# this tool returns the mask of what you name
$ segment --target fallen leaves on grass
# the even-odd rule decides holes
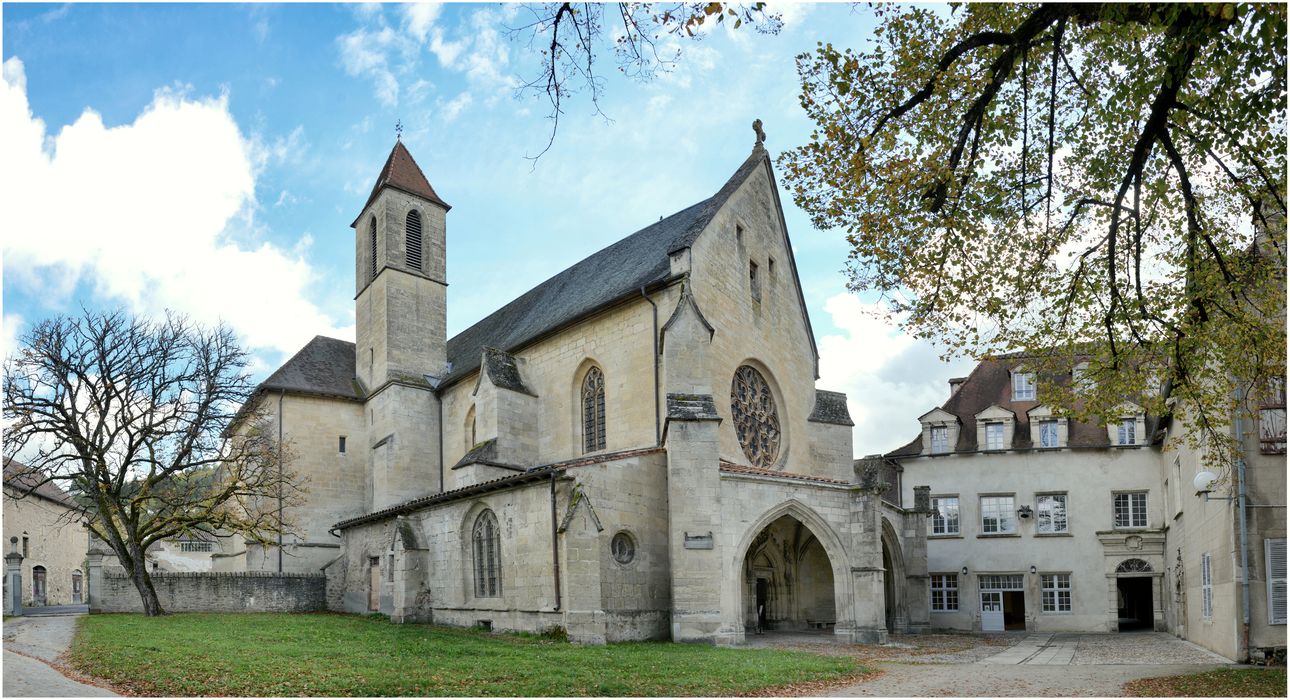
[[[1200,673],[1176,676],[1139,679],[1124,684],[1125,695],[1139,697],[1286,697],[1287,689],[1286,669],[1250,668],[1236,669],[1221,669]]]

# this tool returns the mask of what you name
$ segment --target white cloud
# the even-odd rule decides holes
[[[0,151],[6,154],[0,169],[0,206],[7,214],[3,270],[31,292],[57,307],[82,282],[93,285],[96,303],[125,305],[136,313],[154,313],[173,308],[203,323],[227,322],[251,348],[293,352],[317,333],[336,333],[330,319],[309,298],[314,272],[302,256],[265,242],[243,247],[231,241],[254,226],[256,162],[274,154],[256,156],[256,145],[243,135],[228,110],[227,96],[198,98],[162,90],[133,122],[108,129],[91,109],[47,140],[45,123],[30,112],[23,63],[15,56],[4,62],[4,81],[0,88]]]
[[[337,38],[342,66],[348,75],[366,77],[372,80],[376,96],[384,105],[391,106],[398,104],[399,84],[390,65],[391,52],[398,49],[404,38],[387,25],[377,29],[360,28]]]
[[[438,3],[415,3],[402,6],[406,28],[418,42],[424,42],[428,33],[441,11],[442,5]]]
[[[467,108],[472,104],[473,98],[469,92],[463,92],[454,98],[441,106],[440,111],[446,123],[454,120]]]
[[[0,332],[0,359],[9,359],[17,345],[17,338],[25,328],[25,321],[22,315],[15,313],[4,313],[3,318],[3,326]]]
[[[971,365],[966,360],[946,364],[939,361],[936,349],[903,333],[875,314],[881,309],[876,305],[866,304],[852,294],[842,293],[828,298],[823,306],[842,335],[825,335],[819,339],[820,365],[819,388],[846,392],[851,416],[856,425],[853,432],[854,452],[858,456],[889,451],[901,446],[918,433],[917,417],[944,402],[949,396],[948,378],[966,374]]]

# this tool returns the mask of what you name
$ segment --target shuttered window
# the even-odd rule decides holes
[[[1201,555],[1201,567],[1202,617],[1207,620],[1212,619],[1213,613],[1212,575],[1210,554],[1206,552]]]
[[[407,214],[405,227],[406,241],[406,265],[411,269],[422,271],[422,223],[420,214],[415,209]]]
[[[1287,624],[1287,565],[1286,538],[1274,539],[1265,539],[1265,552],[1268,606],[1269,612],[1269,624],[1280,625]]]

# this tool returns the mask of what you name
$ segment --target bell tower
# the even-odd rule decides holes
[[[426,376],[442,376],[446,363],[446,215],[451,207],[440,199],[400,139],[390,153],[363,208],[352,225],[356,233],[356,378],[362,387],[371,444],[362,447],[369,452],[368,507],[372,511],[439,491],[439,436],[440,404]]]

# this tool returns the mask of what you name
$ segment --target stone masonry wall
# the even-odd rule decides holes
[[[163,609],[169,612],[312,612],[326,609],[325,578],[319,574],[205,573],[156,573],[151,577]],[[93,592],[92,607],[93,612],[142,612],[141,599],[133,581],[123,573],[104,571],[101,577],[101,587]]]

